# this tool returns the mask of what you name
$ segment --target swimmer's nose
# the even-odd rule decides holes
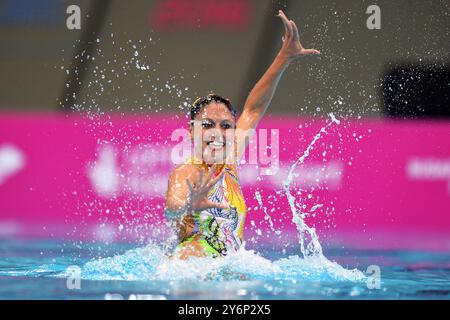
[[[224,129],[223,131],[223,129],[221,130],[222,134],[213,133],[211,136],[211,141],[218,142],[224,142],[225,140],[225,134],[223,134]]]

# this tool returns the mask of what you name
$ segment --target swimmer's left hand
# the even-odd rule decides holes
[[[288,19],[282,10],[280,10],[278,15],[281,19],[284,25],[285,29],[285,33],[283,39],[283,45],[280,51],[279,55],[285,58],[289,61],[304,55],[316,54],[320,54],[320,51],[313,49],[305,49],[300,42],[300,38],[298,29],[294,21]]]

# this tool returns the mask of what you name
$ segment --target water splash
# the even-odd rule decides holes
[[[85,264],[82,269],[82,278],[86,280],[113,280],[136,281],[174,281],[178,282],[195,281],[275,281],[279,282],[288,281],[342,281],[363,282],[366,278],[359,270],[347,270],[336,263],[328,260],[322,256],[309,259],[303,259],[298,256],[292,256],[272,261],[261,256],[254,251],[242,248],[237,252],[220,259],[212,258],[198,258],[194,257],[187,260],[172,259],[166,252],[156,245],[152,244],[145,247],[130,250],[121,255],[92,261]],[[66,277],[67,275],[63,273],[58,277]]]
[[[299,238],[300,250],[304,258],[314,257],[318,258],[323,257],[323,251],[317,235],[315,229],[307,225],[304,220],[304,216],[301,212],[297,211],[295,203],[296,199],[294,195],[291,192],[291,185],[297,175],[294,172],[298,165],[303,164],[306,159],[309,155],[311,150],[317,141],[325,134],[327,129],[334,124],[340,125],[340,122],[331,112],[329,115],[331,119],[315,136],[302,155],[291,167],[287,177],[283,184],[283,188],[292,212],[292,222],[296,225]],[[308,235],[311,240],[306,245]]]
[[[265,221],[266,219],[269,223],[269,226],[272,232],[274,232],[278,237],[281,233],[281,231],[274,228],[274,224],[270,215],[268,214],[267,209],[263,204],[261,195],[259,191],[256,191],[255,193],[255,197],[259,204],[265,215]]]

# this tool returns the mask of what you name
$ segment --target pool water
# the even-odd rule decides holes
[[[325,253],[327,257],[302,259],[298,255],[298,248],[289,248],[285,251],[263,248],[242,251],[223,259],[195,259],[185,262],[168,259],[165,251],[154,244],[144,246],[130,243],[103,244],[64,242],[52,240],[20,240],[2,239],[0,243],[0,299],[213,299],[450,299],[450,252],[423,252],[409,251],[338,249],[327,248]],[[74,278],[74,270],[79,270],[81,279]],[[380,277],[375,276],[379,267]]]

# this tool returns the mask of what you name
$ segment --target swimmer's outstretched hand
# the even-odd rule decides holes
[[[188,210],[193,211],[209,209],[213,208],[224,209],[229,209],[228,204],[214,202],[208,199],[208,193],[211,188],[219,181],[225,172],[223,169],[220,174],[213,178],[213,175],[216,170],[216,165],[213,165],[210,169],[206,177],[205,178],[202,170],[200,173],[199,181],[193,185],[189,180],[186,180],[187,184],[189,188],[188,203]]]
[[[284,25],[285,29],[285,33],[283,39],[283,45],[280,51],[280,55],[284,56],[290,61],[294,60],[294,59],[303,55],[316,54],[320,54],[319,50],[313,49],[305,49],[300,42],[300,38],[298,29],[294,21],[288,19],[282,10],[280,10],[278,15],[281,19]]]

